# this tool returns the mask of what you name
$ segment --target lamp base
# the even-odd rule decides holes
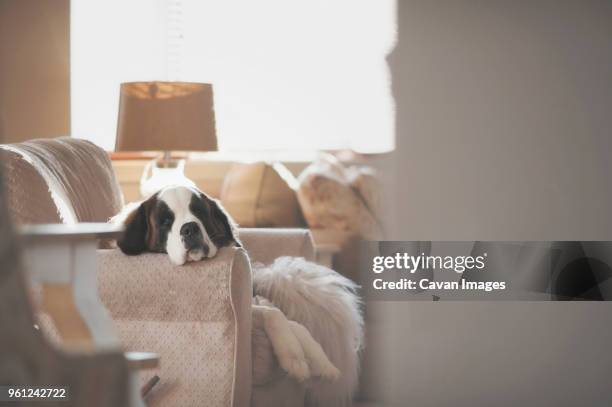
[[[181,161],[185,161],[183,160],[177,159],[173,159],[170,151],[164,151],[162,156],[156,160],[156,164],[157,168],[177,168]]]
[[[145,167],[140,183],[140,188],[141,196],[145,199],[151,196],[163,188],[170,186],[185,186],[195,188],[196,184],[184,175],[185,160],[181,159],[175,160],[171,159],[169,153],[164,155],[161,159],[156,159],[149,162]]]

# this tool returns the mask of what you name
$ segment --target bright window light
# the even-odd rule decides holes
[[[386,57],[395,42],[395,0],[129,0],[107,0],[103,1],[71,0],[71,49],[72,135],[90,140],[111,151],[114,147],[120,83],[125,81],[174,80],[212,83],[214,87],[217,131],[221,150],[302,150],[351,148],[361,152],[384,152],[394,148],[394,128],[393,103]]]

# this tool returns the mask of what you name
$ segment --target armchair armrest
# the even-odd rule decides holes
[[[161,354],[161,368],[142,376],[143,381],[155,373],[162,379],[150,396],[150,405],[200,405],[204,402],[211,406],[249,406],[251,391],[251,309],[252,287],[250,265],[244,249],[224,248],[212,259],[175,267],[166,255],[149,253],[131,257],[123,254],[118,250],[98,250],[98,276],[100,297],[111,314],[123,345],[128,349],[147,349]]]
[[[288,256],[303,257],[307,260],[314,261],[315,255],[315,250],[311,234],[308,229],[253,228],[239,228],[239,236],[252,261],[268,264],[278,257],[283,256]]]

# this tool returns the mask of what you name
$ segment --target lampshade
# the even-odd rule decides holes
[[[176,82],[131,82],[121,84],[117,133],[115,151],[170,151],[174,150],[185,151],[217,151],[217,144],[213,103],[212,84]]]

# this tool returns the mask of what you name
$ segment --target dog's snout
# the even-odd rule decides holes
[[[182,225],[180,231],[180,235],[183,237],[188,237],[193,236],[197,234],[199,230],[199,225],[195,222],[189,222]]]

